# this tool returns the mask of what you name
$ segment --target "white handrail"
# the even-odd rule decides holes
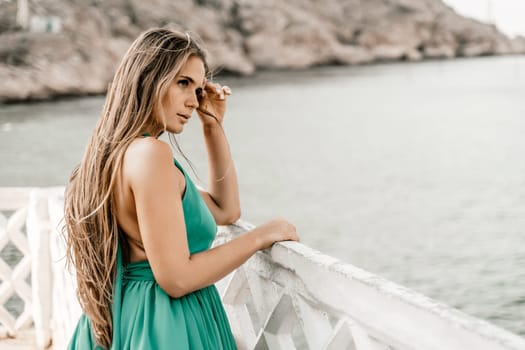
[[[294,242],[277,243],[270,251],[257,254],[232,275],[224,288],[224,303],[229,306],[231,320],[241,320],[234,324],[238,334],[246,333],[246,314],[254,314],[246,310],[254,310],[259,322],[250,334],[256,333],[255,339],[246,340],[244,350],[262,347],[280,348],[284,345],[300,348],[301,336],[311,349],[380,349],[463,350],[467,349],[486,350],[525,350],[525,339],[489,323],[471,316],[428,297],[322,253],[302,244]],[[229,239],[252,226],[241,222],[233,233],[231,227],[223,233],[223,239]]]
[[[335,350],[340,349],[375,350],[381,349],[450,350],[470,349],[483,350],[514,350],[525,349],[525,339],[482,320],[473,317],[392,282],[295,242],[282,242],[274,245],[271,250],[257,253],[243,265],[217,284],[221,294],[239,349],[289,349],[302,348]],[[0,322],[14,337],[22,326],[27,326],[28,319],[34,321],[38,347],[47,346],[52,339],[55,348],[64,348],[81,312],[76,298],[74,275],[65,269],[65,246],[60,229],[63,212],[63,187],[42,189],[0,188],[0,212],[16,210],[8,219],[0,214],[0,249],[10,240],[19,246],[31,263],[32,279],[31,296],[20,286],[24,270],[19,268],[17,277],[0,265],[0,274],[11,273],[0,285],[0,292],[26,294],[25,319],[14,321],[5,315],[0,302]],[[214,245],[227,241],[254,226],[239,220],[235,225],[221,227]],[[27,242],[23,243],[24,236],[19,231],[23,220],[27,220]],[[24,250],[24,244],[30,247]]]

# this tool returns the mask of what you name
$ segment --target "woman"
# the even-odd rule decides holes
[[[67,233],[68,259],[76,268],[79,300],[84,311],[69,345],[69,349],[235,349],[235,344],[228,322],[214,283],[241,265],[256,252],[282,240],[298,240],[294,227],[285,220],[273,220],[222,245],[210,249],[218,225],[231,224],[241,216],[236,173],[222,125],[229,88],[206,81],[207,68],[204,52],[190,36],[166,29],[150,29],[138,37],[125,55],[109,88],[105,105],[80,165],[73,173],[66,193],[65,218]],[[176,160],[172,156],[170,146],[156,138],[164,132],[180,134],[194,111],[198,113],[202,125],[209,161],[209,191],[199,191]]]

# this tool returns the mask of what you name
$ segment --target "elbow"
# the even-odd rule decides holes
[[[226,213],[225,214],[218,223],[220,225],[230,225],[234,223],[241,218],[241,213],[240,208],[236,208],[235,210],[230,210],[230,212]]]
[[[164,281],[158,280],[157,282],[161,289],[172,298],[179,298],[184,296],[190,292],[189,288],[183,283],[179,280],[173,281]]]
[[[229,221],[231,222],[228,224],[232,224],[234,223],[238,220],[239,220],[241,216],[241,212],[240,208],[237,208],[232,214]]]
[[[172,291],[168,293],[169,292],[165,291],[170,297],[176,299],[176,298],[180,298],[189,293],[182,290],[175,290],[177,291]]]

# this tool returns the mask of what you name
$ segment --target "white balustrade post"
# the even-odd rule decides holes
[[[51,332],[50,328],[51,312],[51,295],[52,285],[51,266],[49,246],[49,236],[50,232],[47,202],[47,194],[41,190],[33,190],[30,195],[27,218],[27,232],[29,245],[32,258],[32,272],[31,276],[33,309],[33,317],[35,328],[35,334],[37,346],[41,348],[47,347],[51,341]]]
[[[227,282],[225,289],[221,295],[225,308],[229,314],[229,320],[234,338],[235,338],[237,347],[241,350],[253,349],[255,343],[256,337],[252,322],[247,305],[251,296],[246,276],[242,267],[241,267],[234,271],[233,275]]]
[[[76,297],[76,276],[66,267],[66,242],[62,233],[64,208],[64,197],[63,199],[64,188],[59,188],[54,194],[50,196],[48,204],[51,226],[51,252],[53,277],[52,312],[53,347],[57,349],[62,349],[66,348],[80,316],[83,313]]]

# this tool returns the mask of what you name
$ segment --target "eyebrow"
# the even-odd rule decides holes
[[[181,75],[181,78],[184,78],[190,81],[190,83],[195,83],[195,82],[191,77],[183,75]]]

